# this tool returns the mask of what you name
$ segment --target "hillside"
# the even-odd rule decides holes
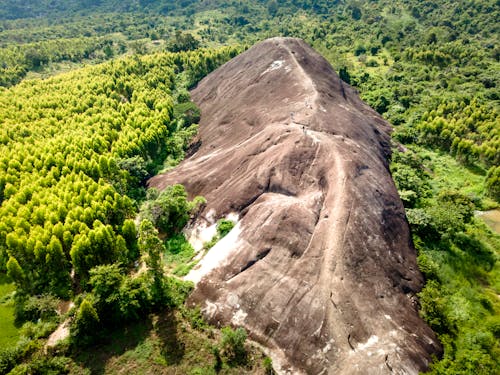
[[[500,194],[499,55],[498,2],[494,0],[370,1],[277,0],[241,1],[113,1],[0,1],[0,300],[0,332],[5,332],[6,350],[0,352],[0,373],[19,365],[15,371],[118,371],[120,364],[139,369],[158,366],[171,356],[156,328],[165,318],[157,313],[167,304],[179,331],[202,324],[181,306],[191,286],[173,282],[196,266],[195,251],[180,233],[183,226],[205,206],[222,204],[218,195],[190,198],[181,187],[169,187],[162,193],[144,186],[148,178],[177,164],[196,152],[202,132],[187,149],[201,115],[186,91],[222,63],[260,41],[276,36],[301,38],[325,58],[344,81],[359,92],[360,97],[394,127],[390,171],[403,203],[425,285],[419,295],[419,314],[435,332],[445,352],[435,360],[429,371],[436,374],[493,374],[500,365],[500,301],[500,237],[489,229],[481,218],[498,215]],[[244,371],[222,351],[222,339],[242,337],[241,332],[223,336],[212,328],[183,331],[176,353],[183,359],[169,369],[186,373]],[[69,315],[55,313],[57,306],[67,306],[70,298],[77,306],[67,314],[101,319],[97,329],[91,324],[45,356],[43,346],[47,336]],[[210,248],[233,227],[231,221],[224,220],[209,229],[195,247]],[[103,340],[103,351],[92,352],[72,341],[76,338]],[[269,370],[270,362],[252,349],[249,358],[255,359],[253,371]],[[119,336],[123,324],[140,333],[131,340]],[[221,148],[228,133],[214,133],[210,142]],[[245,117],[256,126],[267,118],[259,114]],[[115,292],[100,289],[104,274]],[[213,120],[226,129],[233,117]],[[136,234],[143,233],[143,248],[139,250]],[[105,337],[116,338],[118,348],[106,343]],[[253,186],[242,194],[245,200],[256,191]],[[190,345],[198,334],[204,346]],[[308,159],[307,153],[283,160]],[[256,166],[255,171],[270,163],[271,157]],[[133,224],[145,219],[143,230]],[[147,312],[152,319],[136,321]],[[145,250],[146,244],[155,245],[153,252]],[[163,282],[157,269],[169,276]],[[191,184],[192,192],[202,188]],[[134,278],[139,269],[144,275]]]

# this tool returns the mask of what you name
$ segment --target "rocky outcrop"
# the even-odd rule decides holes
[[[174,170],[150,179],[150,186],[161,188],[174,183],[183,183],[191,196],[202,195],[209,202],[195,225],[203,227],[228,214],[236,214],[239,219],[235,228],[213,248],[188,277],[197,283],[189,302],[199,304],[212,323],[223,325],[231,324],[245,327],[254,339],[270,350],[275,366],[283,372],[315,374],[415,374],[427,368],[431,354],[441,351],[435,335],[418,315],[416,294],[424,281],[416,265],[416,258],[402,204],[388,170],[390,125],[360,100],[355,90],[341,81],[328,63],[300,39],[274,38],[260,43],[229,62],[205,78],[191,94],[203,114],[193,153]]]

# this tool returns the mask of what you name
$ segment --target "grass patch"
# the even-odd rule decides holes
[[[181,264],[174,268],[175,269],[171,272],[175,275],[181,277],[187,275],[190,271],[197,263],[197,261],[193,261],[186,264]]]
[[[14,303],[11,297],[12,293],[15,291],[15,287],[11,280],[5,274],[0,274],[0,348],[6,348],[15,345],[19,338],[19,330],[14,323]]]
[[[166,251],[163,256],[163,260],[168,271],[177,276],[185,276],[196,263],[192,260],[195,255],[195,251],[194,250],[185,237],[183,233],[179,233],[165,240],[165,245]]]
[[[179,311],[174,312],[170,311],[165,313],[152,315],[145,317],[144,321],[135,323],[115,332],[110,336],[109,340],[78,354],[74,358],[70,367],[70,374],[121,374],[125,373],[144,374],[160,373],[165,374],[247,374],[264,373],[263,364],[264,355],[254,348],[247,345],[249,360],[243,365],[239,364],[231,366],[224,362],[218,373],[216,369],[217,360],[213,349],[220,344],[221,340],[219,333],[205,324],[199,325],[193,317],[188,314],[183,314]]]
[[[454,157],[447,153],[428,149],[421,147],[412,147],[412,149],[420,155],[426,162],[426,167],[431,170],[432,179],[429,181],[436,191],[443,190],[457,190],[464,194],[481,198],[485,198],[485,192],[484,181],[486,173],[485,169],[478,165],[471,165],[465,166],[456,160]]]

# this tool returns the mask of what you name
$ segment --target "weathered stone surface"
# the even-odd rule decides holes
[[[239,214],[239,222],[230,234],[215,246],[188,277],[198,282],[189,302],[200,304],[211,322],[222,325],[232,324],[244,326],[254,339],[270,349],[275,364],[283,372],[317,374],[412,374],[427,368],[431,354],[441,350],[432,330],[418,316],[416,295],[424,281],[418,269],[403,208],[388,169],[390,125],[361,101],[353,89],[341,81],[328,63],[301,40],[288,38],[273,38],[260,43],[206,77],[191,94],[202,112],[197,150],[172,172],[152,178],[149,185],[161,188],[173,183],[183,183],[191,196],[202,195],[208,200],[207,207],[195,225],[209,225],[229,213]]]

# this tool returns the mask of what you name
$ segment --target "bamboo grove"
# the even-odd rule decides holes
[[[120,261],[126,264],[134,260],[136,244],[135,226],[132,221],[137,208],[130,194],[168,156],[176,161],[182,158],[184,148],[196,129],[196,125],[185,126],[174,118],[174,95],[185,84],[190,84],[237,53],[235,48],[223,48],[218,50],[201,50],[197,52],[172,54],[166,53],[139,58],[131,57],[57,76],[44,81],[28,80],[12,88],[0,92],[0,214],[0,267],[9,271],[16,283],[18,292],[32,295],[48,293],[67,299],[76,290],[85,289],[90,269],[98,265]]]

